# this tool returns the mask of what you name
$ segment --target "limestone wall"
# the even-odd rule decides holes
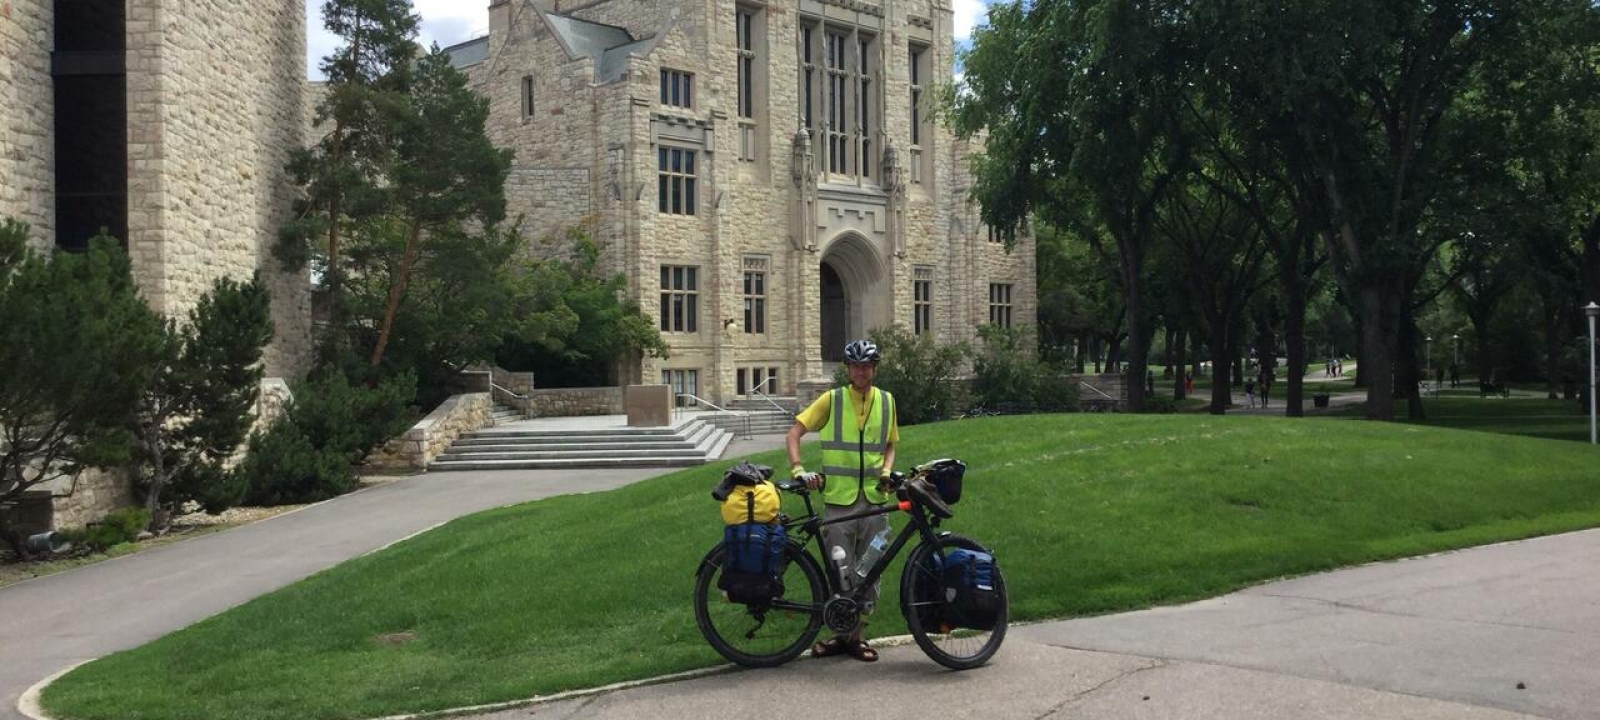
[[[569,417],[624,414],[625,410],[620,387],[536,389],[531,394],[534,417]]]
[[[409,472],[422,470],[449,447],[460,435],[492,425],[493,402],[488,393],[470,393],[450,397],[403,434],[372,453],[364,464],[367,471]]]
[[[294,375],[309,353],[309,287],[305,274],[283,274],[270,255],[277,231],[289,212],[294,190],[284,170],[290,149],[303,144],[305,132],[305,5],[294,0],[242,4],[213,0],[132,0],[128,17],[129,189],[129,248],[140,290],[157,310],[175,317],[186,313],[219,276],[246,278],[260,268],[272,292],[276,337],[266,356],[268,375]]]
[[[57,529],[80,528],[100,520],[112,511],[134,505],[135,501],[131,481],[125,469],[91,469],[84,471],[63,486],[62,491],[52,494],[51,501],[54,516],[53,527]]]
[[[53,9],[50,0],[0,0],[0,109],[0,204],[0,216],[14,217],[32,225],[31,243],[40,250],[54,245],[54,118],[50,52],[53,33]]]

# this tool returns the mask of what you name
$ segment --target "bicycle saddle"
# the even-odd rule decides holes
[[[906,482],[904,486],[913,499],[919,504],[926,508],[934,515],[939,518],[946,519],[953,517],[953,513],[947,504],[943,501],[935,487],[924,478],[919,477]]]

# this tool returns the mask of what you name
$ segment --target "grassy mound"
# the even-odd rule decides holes
[[[990,418],[907,428],[898,452],[902,466],[943,455],[968,461],[967,493],[948,527],[991,544],[1007,573],[1014,618],[1023,620],[1115,611],[1214,595],[1264,580],[1369,561],[1600,525],[1600,453],[1585,445],[1393,424],[1249,417],[1063,415]],[[559,497],[469,516],[375,554],[354,560],[139,648],[84,665],[45,690],[44,706],[59,717],[136,719],[283,718],[355,718],[500,701],[719,664],[696,630],[690,605],[692,576],[700,556],[721,536],[717,509],[707,494],[727,461],[596,495]],[[895,583],[886,581],[873,634],[902,634]],[[780,465],[779,452],[754,459]]]

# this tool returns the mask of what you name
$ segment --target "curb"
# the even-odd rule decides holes
[[[615,683],[600,687],[567,691],[555,694],[494,703],[379,717],[370,720],[428,720],[486,713],[542,705],[567,700],[595,696],[630,689],[714,676],[739,671],[740,667],[732,663],[718,666],[692,670],[649,678]],[[93,659],[73,664],[38,682],[22,694],[17,703],[18,711],[31,720],[58,720],[44,712],[39,701],[43,689],[64,675]],[[871,646],[880,648],[904,646],[912,643],[911,635],[901,635],[868,640]],[[809,654],[803,654],[798,660],[811,660]]]

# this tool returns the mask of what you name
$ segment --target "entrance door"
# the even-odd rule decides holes
[[[821,357],[826,361],[835,362],[843,360],[843,347],[846,343],[848,302],[843,284],[838,274],[831,264],[823,262],[820,269],[821,281]]]

